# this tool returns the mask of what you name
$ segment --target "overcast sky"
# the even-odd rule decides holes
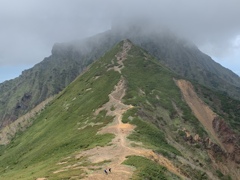
[[[140,18],[145,17],[152,20],[167,26],[183,36],[185,36],[195,43],[201,50],[209,55],[216,61],[240,75],[240,0],[144,0],[48,0],[0,0],[0,82],[16,77],[21,74],[21,71],[29,68],[51,54],[52,45],[56,42],[62,42],[80,39],[102,32],[111,28],[111,22],[120,19],[126,19],[136,17]]]

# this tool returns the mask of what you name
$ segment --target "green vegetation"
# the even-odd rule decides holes
[[[135,128],[135,130],[128,138],[134,141],[138,141],[142,142],[146,145],[151,149],[155,150],[157,152],[161,153],[166,156],[166,155],[169,156],[169,153],[173,153],[176,155],[181,155],[181,153],[173,147],[167,143],[164,133],[154,125],[144,121],[137,118],[134,118],[133,121],[130,122],[138,127]]]
[[[132,178],[134,180],[142,179],[157,180],[165,180],[181,179],[176,176],[172,174],[170,175],[170,174],[165,167],[162,166],[157,163],[143,157],[139,156],[129,156],[124,162],[124,164],[132,166],[134,166],[138,169],[134,172],[134,174]],[[167,177],[171,176],[171,178],[169,178]]]
[[[187,127],[188,126],[194,127],[194,131],[201,136],[205,136],[206,133],[203,127],[192,113],[191,109],[188,106],[182,99],[181,93],[179,89],[173,80],[179,77],[173,73],[168,69],[157,62],[157,60],[152,57],[147,55],[145,51],[137,47],[133,47],[130,51],[131,56],[124,62],[125,67],[122,71],[127,82],[127,89],[126,94],[124,98],[124,103],[129,104],[135,105],[137,109],[137,114],[143,119],[149,121],[157,126],[162,123],[170,125],[174,127],[175,131],[179,128],[179,124],[183,124]],[[180,116],[177,111],[173,104],[177,105],[177,107],[181,110],[183,115],[179,117]],[[163,109],[168,113],[164,115],[159,112],[159,108]],[[174,121],[179,121],[182,123],[174,123]],[[126,121],[126,118],[123,119]]]
[[[137,115],[136,112],[137,114],[137,108],[132,108],[130,109],[123,114],[122,121],[124,123],[130,123],[133,118],[133,117]]]

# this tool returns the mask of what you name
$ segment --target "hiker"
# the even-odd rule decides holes
[[[109,172],[111,173],[111,168],[109,168]]]
[[[106,169],[104,171],[107,176],[108,174],[108,173]]]

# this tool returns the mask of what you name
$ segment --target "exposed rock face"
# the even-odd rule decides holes
[[[21,109],[27,109],[28,107],[29,101],[30,101],[32,97],[31,93],[25,93],[21,99],[22,100],[18,101],[17,105],[16,103],[16,109],[15,107],[16,110]]]
[[[214,168],[221,171],[224,175],[230,175],[235,178],[233,179],[238,179],[239,175],[238,169],[240,168],[240,151],[239,147],[235,138],[235,134],[230,131],[229,135],[227,132],[228,130],[225,132],[221,132],[220,128],[218,133],[222,134],[224,140],[223,141],[224,146],[228,149],[228,152],[224,151],[219,145],[211,141],[212,140],[208,137],[203,139],[199,137],[197,136],[199,135],[192,135],[188,133],[190,132],[183,131],[185,132],[184,141],[188,143],[193,146],[197,146],[201,147],[208,152],[208,154],[211,160],[211,162]],[[224,121],[220,120],[221,121],[218,125],[222,127],[222,130],[228,128],[225,123]],[[217,121],[219,120],[215,120],[213,121]],[[219,122],[215,122],[213,123],[217,123]]]
[[[221,117],[216,117],[213,121],[213,127],[215,131],[216,131],[224,146],[227,151],[226,153],[227,153],[229,158],[239,164],[240,162],[240,148],[239,146],[240,142],[240,138],[237,134],[233,132],[223,119],[219,118]]]

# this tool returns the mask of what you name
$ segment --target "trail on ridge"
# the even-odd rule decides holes
[[[155,161],[164,166],[170,171],[177,175],[181,176],[178,169],[167,159],[160,155],[156,154],[151,150],[139,147],[131,147],[131,141],[127,139],[127,136],[133,131],[135,127],[128,123],[122,123],[122,117],[125,112],[134,106],[122,104],[121,100],[125,93],[125,82],[122,78],[116,86],[114,91],[109,95],[109,102],[95,112],[97,114],[103,109],[107,110],[107,115],[115,116],[113,123],[110,124],[102,129],[99,133],[111,133],[115,134],[115,138],[111,141],[112,146],[98,147],[83,152],[75,158],[88,157],[89,161],[93,163],[99,163],[105,161],[109,161],[108,165],[104,165],[101,169],[97,169],[100,167],[96,167],[96,170],[93,170],[94,167],[90,167],[90,170],[86,168],[88,175],[85,179],[96,179],[94,180],[103,179],[113,179],[118,180],[130,179],[135,168],[121,164],[129,155],[134,155],[143,156]],[[107,175],[104,174],[103,170],[108,168],[112,168],[112,172]],[[111,109],[115,109],[112,112]]]
[[[111,141],[111,146],[99,147],[94,148],[83,152],[79,154],[76,158],[84,157],[88,157],[88,160],[93,163],[108,162],[99,169],[99,167],[95,167],[95,171],[93,166],[85,169],[87,172],[87,176],[85,179],[91,180],[92,179],[97,180],[104,179],[108,179],[121,180],[130,179],[132,175],[135,168],[122,164],[127,156],[134,155],[143,156],[155,161],[164,166],[170,171],[175,174],[183,177],[178,169],[166,158],[160,155],[156,154],[151,150],[139,147],[132,147],[131,144],[132,142],[126,137],[134,131],[134,126],[128,123],[122,123],[122,118],[123,114],[134,106],[123,104],[121,101],[125,94],[126,86],[124,78],[121,78],[114,90],[109,96],[109,101],[100,108],[94,113],[98,114],[102,110],[107,110],[107,115],[113,116],[115,117],[112,123],[102,129],[99,133],[111,133],[115,134],[115,138]],[[121,70],[124,66],[123,61],[127,58],[127,53],[131,48],[131,43],[125,39],[123,46],[123,50],[116,55],[117,61],[121,68],[117,66],[113,69],[121,74]],[[111,167],[112,171],[113,172],[106,175],[103,170]]]
[[[102,110],[106,110],[108,116],[113,116],[114,118],[113,122],[101,129],[98,133],[102,134],[107,133],[111,133],[115,135],[115,137],[110,144],[103,147],[96,147],[92,149],[84,151],[75,156],[76,160],[85,157],[92,165],[85,166],[77,164],[72,166],[67,166],[53,173],[60,173],[70,168],[73,169],[81,169],[87,173],[83,175],[85,180],[126,180],[131,178],[136,167],[129,166],[122,164],[126,159],[127,156],[133,155],[142,156],[152,160],[167,168],[171,172],[175,174],[184,179],[188,179],[183,175],[181,174],[179,169],[174,166],[168,159],[159,154],[155,154],[152,150],[141,147],[132,147],[130,143],[134,143],[126,137],[131,134],[134,130],[135,126],[128,123],[122,123],[122,117],[125,112],[134,107],[131,105],[127,105],[122,103],[121,99],[125,96],[126,86],[125,80],[122,76],[120,80],[115,87],[111,94],[109,94],[109,101],[100,108],[95,111],[95,116]],[[123,44],[122,51],[116,54],[115,58],[116,57],[118,65],[115,65],[112,69],[120,73],[121,75],[121,70],[124,66],[123,61],[126,60],[128,51],[131,49],[132,44],[126,39]],[[104,169],[109,169],[107,168],[112,168],[112,172],[107,175],[104,173]],[[73,177],[70,179],[75,179],[79,177]]]

